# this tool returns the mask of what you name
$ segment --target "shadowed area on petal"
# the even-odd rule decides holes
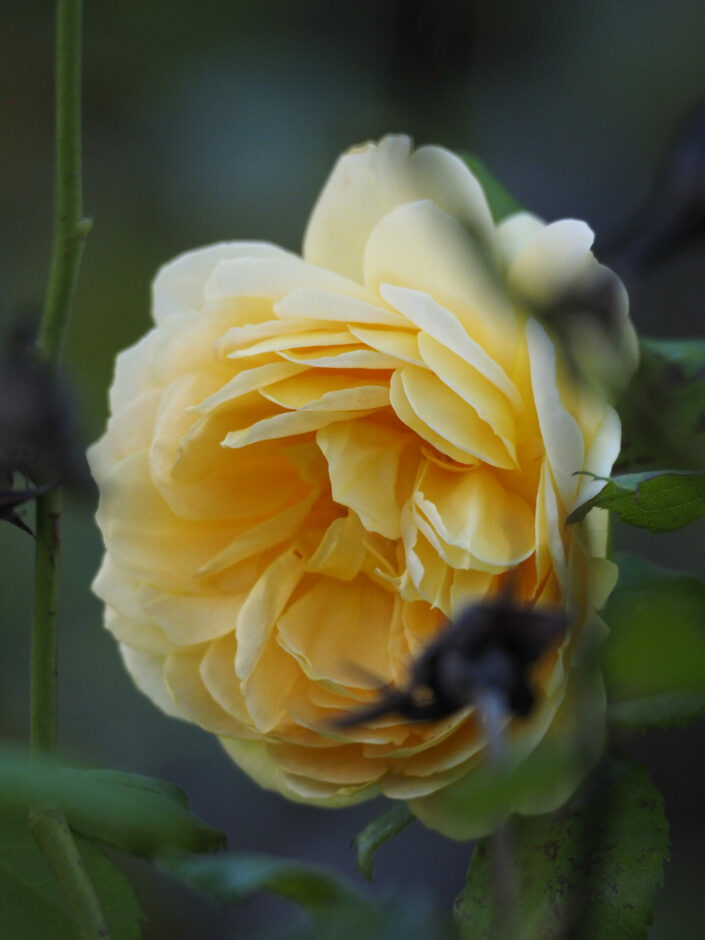
[[[427,463],[417,485],[416,503],[429,521],[442,541],[466,552],[486,565],[499,568],[510,568],[524,560],[535,550],[534,515],[531,507],[520,497],[506,490],[498,483],[490,470],[481,467],[461,474],[445,472],[435,464]]]
[[[511,364],[514,346],[519,335],[515,315],[496,268],[486,249],[451,216],[426,200],[398,207],[381,220],[371,234],[365,249],[365,283],[396,307],[395,301],[379,287],[384,284],[399,285],[431,295],[438,304],[455,311],[467,332],[503,367]]]
[[[327,578],[320,579],[304,594],[295,601],[279,619],[278,630],[280,641],[293,655],[305,661],[319,674],[342,684],[358,687],[374,687],[375,681],[365,677],[361,670],[366,670],[377,675],[388,676],[387,637],[394,599],[391,593],[377,586],[362,575],[350,582],[340,582]]]
[[[489,425],[479,417],[478,412],[464,401],[430,371],[409,366],[401,369],[400,378],[407,401],[420,420],[455,449],[491,465],[511,469],[517,464],[502,439],[497,436]]]
[[[366,529],[391,539],[399,538],[401,532],[399,522],[401,507],[408,494],[405,490],[410,487],[418,457],[414,437],[369,418],[332,425],[317,432],[316,440],[327,460],[333,498],[337,502],[349,507],[357,513]]]

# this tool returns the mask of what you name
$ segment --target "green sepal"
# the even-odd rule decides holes
[[[473,173],[482,187],[494,221],[497,225],[508,216],[521,211],[524,209],[499,180],[490,172],[480,158],[473,154],[463,153],[461,157]]]

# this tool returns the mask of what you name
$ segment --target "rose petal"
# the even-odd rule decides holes
[[[221,261],[216,265],[205,284],[205,300],[218,302],[240,297],[260,297],[274,302],[281,299],[295,289],[305,287],[317,287],[366,301],[371,299],[367,291],[360,285],[331,271],[306,262],[294,255],[283,252],[274,258],[243,258]]]
[[[362,281],[362,263],[364,247],[376,223],[397,205],[429,197],[481,240],[491,244],[493,226],[484,193],[471,172],[458,157],[439,147],[423,147],[413,152],[411,138],[395,135],[350,151],[339,159],[313,210],[304,239],[304,255],[308,260],[344,274],[358,281]]]
[[[339,322],[346,324],[363,323],[378,325],[405,326],[404,318],[382,306],[346,296],[338,292],[312,287],[302,287],[292,291],[274,305],[274,311],[280,319],[309,319]]]
[[[320,579],[294,602],[278,620],[279,640],[292,655],[309,664],[316,673],[344,685],[370,687],[363,671],[384,676],[388,675],[387,638],[394,600],[391,594],[373,584],[363,575],[349,582],[341,582],[329,579]]]
[[[517,407],[521,407],[521,397],[517,389],[497,362],[488,354],[487,349],[480,346],[454,314],[424,292],[384,283],[380,289],[383,296],[415,325],[441,344],[454,352],[498,388]]]
[[[399,330],[393,330],[373,329],[351,326],[350,330],[352,334],[365,344],[373,349],[377,350],[395,360],[395,368],[401,362],[407,362],[421,366],[425,365],[418,349],[417,336],[411,332]]]
[[[292,256],[277,246],[262,242],[224,242],[182,254],[160,268],[153,284],[153,317],[159,323],[175,315],[200,308],[205,301],[205,286],[215,267],[223,260],[246,258],[269,258],[284,259]]]
[[[292,593],[304,573],[305,562],[300,551],[295,548],[291,548],[277,557],[257,580],[239,611],[235,627],[237,642],[235,665],[237,676],[242,679],[250,674],[263,651],[271,632],[289,600]]]
[[[443,441],[448,442],[454,450],[496,467],[514,469],[516,464],[505,443],[497,436],[489,425],[480,418],[475,408],[470,406],[432,372],[412,366],[405,366],[399,373],[406,398],[410,406],[423,424],[429,427]],[[392,397],[392,406],[398,399]],[[448,452],[446,448],[439,448],[444,452]]]
[[[409,469],[408,461],[413,461],[413,438],[368,417],[355,421],[331,425],[317,432],[316,439],[328,463],[333,499],[337,502],[354,510],[369,531],[378,533],[389,539],[400,538],[399,518],[402,506],[408,495],[403,489],[404,471]]]
[[[580,429],[575,420],[563,405],[557,382],[555,347],[542,326],[535,319],[530,319],[525,327],[531,367],[531,379],[537,413],[547,457],[564,507],[571,506],[578,488],[578,478],[575,473],[583,469],[585,456],[583,439]]]
[[[518,337],[516,317],[501,282],[499,272],[477,241],[453,218],[428,201],[397,207],[380,221],[371,234],[365,249],[365,282],[371,291],[378,292],[389,302],[389,298],[381,288],[381,284],[400,285],[429,295],[441,306],[453,310],[468,334],[504,368],[511,366]]]
[[[222,709],[209,693],[202,680],[200,671],[203,655],[203,651],[193,654],[174,653],[166,658],[163,673],[166,684],[179,709],[185,718],[216,734],[246,738],[254,736],[252,730]]]
[[[120,644],[119,649],[126,668],[137,688],[150,699],[159,708],[170,717],[183,718],[185,717],[173,699],[164,679],[165,656],[133,648],[124,644]]]

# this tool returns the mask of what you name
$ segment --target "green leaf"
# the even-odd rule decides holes
[[[354,913],[362,908],[368,912],[372,905],[366,894],[344,878],[333,874],[322,866],[256,853],[237,853],[206,857],[192,856],[177,856],[162,863],[168,871],[203,892],[221,901],[242,901],[264,892],[277,894],[295,902],[316,919],[334,912],[341,916]]]
[[[483,189],[494,220],[497,224],[511,214],[522,211],[522,207],[518,202],[507,190],[501,182],[489,171],[480,158],[473,154],[465,153],[461,155],[464,161],[476,177]]]
[[[515,867],[522,940],[554,940],[578,935],[585,940],[646,940],[655,895],[662,882],[662,868],[669,849],[667,824],[660,794],[650,782],[644,769],[626,762],[609,761],[602,765],[565,807],[551,815],[517,818],[509,831],[513,847],[510,858]],[[487,839],[477,846],[469,871],[467,885],[456,901],[455,917],[462,940],[490,940],[495,937],[494,926],[492,871]]]
[[[670,341],[643,339],[641,343],[641,361],[639,370],[617,405],[622,423],[622,449],[616,465],[620,470],[644,467],[675,466],[682,469],[700,469],[705,467],[705,340]]]
[[[324,940],[357,940],[361,937],[389,940],[439,940],[447,934],[425,897],[416,891],[413,896],[402,892],[377,896],[322,866],[254,853],[239,853],[214,856],[175,856],[161,862],[168,872],[186,882],[192,887],[221,901],[242,901],[264,892],[278,895],[294,902],[309,915],[311,924],[286,935]]]
[[[601,651],[601,663],[609,701],[608,716],[613,722],[638,725],[678,723],[701,714],[705,705],[705,585],[695,577],[661,568],[627,553],[619,553],[615,559],[619,566],[619,580],[602,614],[612,631]]]
[[[692,471],[655,471],[617,476],[610,479],[592,476],[596,479],[606,479],[606,484],[600,492],[573,511],[567,518],[568,525],[579,521],[594,507],[604,508],[617,513],[623,522],[655,532],[666,532],[685,527],[705,514],[705,474]]]
[[[373,870],[373,855],[382,844],[405,828],[415,818],[404,802],[396,802],[391,808],[370,823],[355,837],[354,842],[357,852],[357,869],[370,880],[372,880]]]
[[[175,850],[192,852],[211,851],[224,846],[224,836],[206,825],[189,811],[185,795],[175,785],[150,778],[113,771],[67,768],[55,760],[44,757],[30,759],[25,751],[5,743],[0,748],[0,811],[7,809],[28,811],[30,807],[58,807],[65,813],[71,828],[89,838],[107,843],[131,853],[151,858]]]
[[[20,940],[36,940],[41,937],[56,940],[75,940],[75,926],[63,897],[28,827],[24,815],[0,813],[0,936]],[[113,940],[138,940],[141,934],[140,923],[144,917],[128,880],[96,845],[77,836],[76,844],[98,895]]]

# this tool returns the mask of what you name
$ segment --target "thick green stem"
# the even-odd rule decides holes
[[[56,23],[56,197],[54,237],[48,285],[37,345],[39,352],[50,367],[56,370],[60,363],[71,312],[82,251],[91,224],[83,218],[81,175],[81,42],[82,0],[58,0]],[[31,746],[34,753],[53,750],[57,739],[57,701],[56,646],[61,544],[61,496],[58,487],[37,499],[37,520],[31,677]],[[30,815],[30,829],[65,898],[76,925],[78,936],[84,940],[110,937],[99,900],[65,819],[60,812],[38,807]]]
[[[101,906],[88,876],[72,835],[62,814],[58,812],[45,810],[31,814],[29,825],[36,841],[63,894],[77,926],[77,936],[82,940],[105,940],[110,935]]]

